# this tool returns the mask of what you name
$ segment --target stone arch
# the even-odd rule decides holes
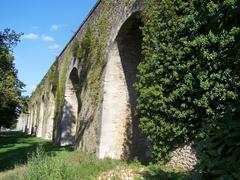
[[[30,109],[29,120],[29,129],[28,134],[32,134],[33,126],[33,110],[32,105]]]
[[[45,95],[44,94],[44,98],[42,102],[43,103],[43,107],[44,111],[43,109],[42,122],[42,138],[47,139],[48,139],[47,134],[48,136],[48,125],[49,127],[48,120],[48,116],[49,107],[47,103],[49,100],[49,96]],[[48,108],[44,108],[47,107],[48,107]]]
[[[78,90],[79,81],[78,72],[77,68],[73,68],[66,82],[65,91],[64,104],[63,109],[63,113],[61,123],[61,138],[60,142],[61,146],[70,145],[74,144],[75,142],[76,128],[76,124],[78,116]]]
[[[28,133],[28,113],[26,113],[28,112],[24,113],[24,132],[27,133]]]
[[[37,130],[37,137],[43,137],[44,134],[43,133],[44,116],[45,110],[45,105],[44,100],[45,102],[45,97],[46,96],[42,95],[40,101],[39,117],[38,121],[39,119]]]
[[[25,132],[28,134],[30,134],[31,118],[31,111],[28,110],[27,114],[27,118],[25,119],[27,119],[26,128]]]
[[[102,115],[102,125],[100,142],[99,155],[100,158],[109,157],[119,159],[130,159],[136,157],[142,161],[145,157],[144,155],[147,151],[147,143],[140,131],[138,127],[139,122],[135,115],[136,105],[136,100],[137,96],[133,86],[136,81],[137,67],[142,57],[141,52],[142,34],[140,28],[143,25],[140,13],[138,12],[132,14],[124,23],[121,27],[115,40],[113,43],[109,53],[104,83],[104,95]]]
[[[55,94],[53,86],[51,84],[51,87],[49,93],[48,108],[49,106],[48,111],[47,120],[46,125],[47,123],[47,128],[45,138],[48,139],[53,139],[53,130],[55,110]]]
[[[33,120],[32,131],[32,135],[36,135],[36,131],[37,121],[36,123],[37,117],[36,118],[37,114],[37,103],[35,102],[33,106]]]

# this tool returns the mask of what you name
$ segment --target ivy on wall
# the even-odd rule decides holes
[[[63,60],[59,74],[57,89],[56,94],[56,101],[55,110],[56,114],[61,112],[63,105],[64,101],[65,87],[66,82],[68,77],[67,78],[67,74],[69,63],[71,59],[71,53],[69,48],[67,48],[64,54],[64,60]]]
[[[109,9],[112,3],[108,1],[102,1],[102,8],[100,16],[97,18],[91,26],[87,27],[82,39],[80,40],[75,39],[73,42],[72,41],[66,49],[63,55],[63,60],[61,65],[57,59],[31,96],[31,101],[39,102],[39,98],[43,93],[48,96],[53,91],[55,98],[55,120],[54,124],[55,128],[55,139],[59,136],[57,131],[58,131],[60,123],[59,122],[61,118],[62,109],[64,102],[65,87],[69,65],[71,59],[75,58],[83,62],[82,64],[83,68],[81,74],[79,88],[88,89],[90,93],[91,103],[94,112],[96,110],[100,99],[100,89],[102,72],[105,65],[105,52],[107,44],[107,40],[109,27]]]
[[[109,15],[111,4],[111,2],[107,1],[103,1],[103,7],[101,15],[98,19],[95,25],[93,38],[91,42],[93,43],[91,47],[91,56],[92,64],[89,72],[89,76],[87,78],[87,84],[90,88],[90,96],[91,96],[94,107],[96,108],[99,102],[100,98],[100,92],[101,78],[103,70],[104,67],[106,63],[105,58],[105,51],[107,46],[107,42],[109,27]]]
[[[73,53],[76,58],[84,61],[82,67],[83,67],[80,79],[81,86],[86,87],[90,90],[90,96],[92,101],[93,109],[96,110],[100,97],[100,88],[102,72],[104,67],[106,63],[105,58],[105,51],[107,46],[107,42],[109,27],[109,9],[112,4],[108,1],[103,1],[102,6],[101,14],[94,23],[89,26],[86,31],[84,37],[79,41],[75,41],[73,48]]]
[[[205,142],[202,165],[202,170],[214,175],[214,169],[210,168],[213,160],[222,159],[229,157],[229,164],[231,158],[237,161],[238,165],[234,168],[239,170],[239,156],[234,156],[230,153],[225,153],[229,150],[234,152],[239,145],[239,133],[231,134],[237,137],[232,141],[233,145],[221,147],[224,149],[216,156],[210,152],[215,149],[223,142],[219,140],[214,147],[209,145],[214,139],[214,132],[217,130],[219,138],[224,130],[228,131],[226,123],[229,121],[236,125],[236,120],[237,108],[240,101],[240,78],[239,74],[240,56],[240,29],[239,12],[240,2],[237,0],[225,0],[221,1],[213,0],[194,0],[190,1],[176,0],[147,0],[145,4],[144,16],[145,22],[143,29],[143,53],[145,58],[140,64],[138,68],[138,81],[136,88],[138,93],[137,110],[137,114],[140,120],[140,127],[148,138],[151,144],[154,158],[156,161],[169,159],[169,152],[180,145],[194,141],[211,138]],[[221,175],[228,174],[223,165],[227,161],[221,161],[221,163],[216,162],[215,169],[221,170]],[[230,119],[229,114],[234,118]]]

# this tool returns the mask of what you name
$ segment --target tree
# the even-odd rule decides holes
[[[18,79],[17,75],[17,71],[14,64],[13,48],[15,47],[20,40],[20,38],[21,34],[18,34],[14,31],[7,28],[1,32],[0,33],[0,127],[4,127],[9,128],[15,123],[16,123],[16,120],[20,113],[22,106],[23,99],[21,95],[22,89],[25,85]]]

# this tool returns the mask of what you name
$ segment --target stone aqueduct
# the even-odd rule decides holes
[[[17,125],[17,129],[42,138],[51,140],[57,145],[74,145],[76,149],[94,153],[100,158],[109,157],[115,159],[129,159],[136,158],[143,162],[149,161],[151,157],[151,149],[145,138],[141,133],[138,127],[139,122],[135,115],[136,101],[136,93],[133,86],[136,81],[137,67],[142,58],[141,51],[142,36],[140,27],[144,25],[142,14],[144,8],[144,0],[99,0],[86,19],[80,26],[78,30],[60,54],[30,98],[27,111],[21,114]],[[173,156],[169,163],[175,165],[187,168],[193,168],[197,161],[195,149],[190,145],[185,145],[172,152]],[[83,42],[89,35],[89,29],[95,32],[95,42],[98,45],[91,47],[92,54],[96,54],[88,58],[89,50],[83,48],[82,56],[77,58],[72,50],[76,42]],[[101,48],[102,55],[98,52]]]
[[[29,100],[27,112],[22,113],[18,121],[17,128],[30,134],[34,134],[38,137],[51,140],[55,143],[61,145],[66,145],[73,144],[76,148],[91,152],[95,152],[99,158],[109,157],[117,159],[124,158],[139,157],[140,160],[148,158],[150,155],[148,144],[138,128],[138,121],[134,115],[136,103],[136,94],[134,90],[133,85],[136,80],[136,74],[137,66],[141,58],[141,45],[142,35],[139,27],[143,25],[141,17],[141,12],[144,6],[143,0],[112,0],[108,8],[108,29],[106,46],[104,50],[104,59],[105,63],[100,78],[100,86],[98,95],[100,100],[94,102],[89,91],[91,91],[90,87],[82,86],[81,82],[88,81],[88,76],[82,76],[84,62],[75,58],[71,53],[68,57],[70,47],[71,47],[74,41],[83,39],[86,34],[87,29],[98,23],[96,23],[102,15],[107,1],[99,0],[73,37],[58,57],[55,63],[58,75],[62,71],[65,62],[67,63],[66,76],[66,80],[64,84],[64,102],[61,107],[60,114],[56,115],[56,106],[57,100],[53,85],[48,79],[52,66],[41,82],[41,89],[39,85]],[[81,91],[75,91],[76,87]],[[93,107],[95,103],[97,108]],[[62,81],[59,77],[58,81]]]

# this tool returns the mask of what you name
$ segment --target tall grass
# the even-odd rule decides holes
[[[123,163],[118,161],[107,159],[99,160],[93,154],[89,154],[77,151],[73,152],[68,152],[66,151],[60,152],[56,155],[52,155],[50,156],[46,153],[42,147],[39,147],[35,153],[31,156],[27,164],[25,175],[21,179],[28,180],[66,180],[93,179],[95,179],[101,172],[109,170],[113,168],[118,165]]]
[[[67,175],[69,174],[69,169],[71,169],[67,166],[67,162],[60,158],[49,157],[44,151],[42,147],[40,146],[35,153],[33,153],[27,164],[26,176],[24,179],[28,180],[32,180],[53,179],[67,179]]]

